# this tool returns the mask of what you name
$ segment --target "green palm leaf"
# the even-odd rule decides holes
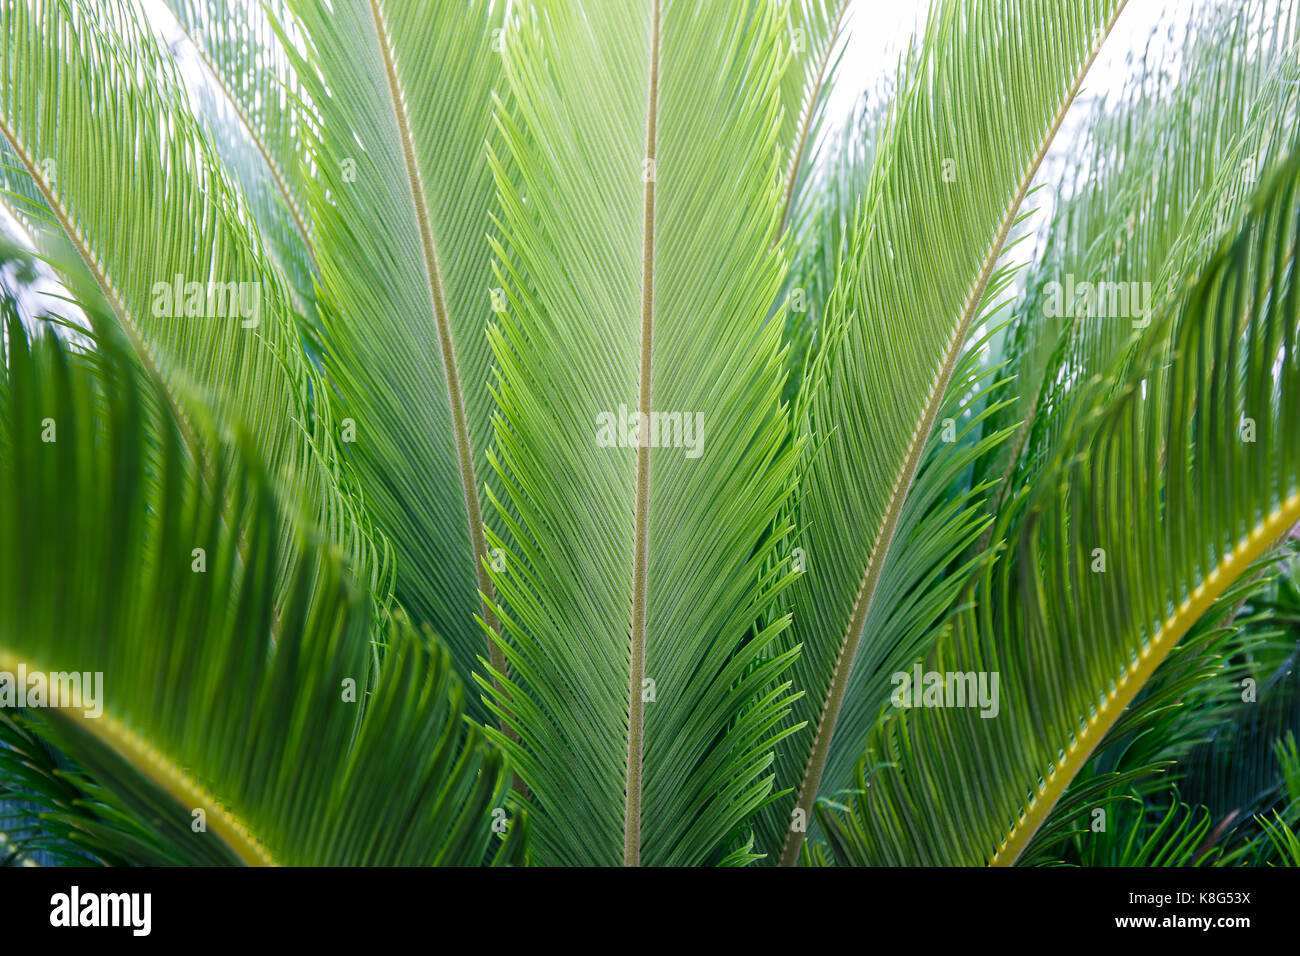
[[[318,336],[315,311],[316,255],[304,180],[311,165],[304,128],[306,105],[302,102],[300,86],[280,43],[278,30],[285,28],[290,16],[277,3],[265,7],[255,0],[168,0],[168,6],[210,78],[191,87],[198,103],[199,115],[210,129],[209,140],[220,155],[252,213],[268,256],[287,281],[294,309],[304,317],[304,328],[314,347]]]
[[[837,64],[835,51],[849,5],[848,0],[790,0],[788,7],[788,46],[791,62],[786,68],[780,81],[782,109],[778,142],[787,153],[785,197],[783,203],[783,228],[790,221],[797,198],[806,186],[814,164],[808,161],[814,153],[820,130],[831,76]]]
[[[1186,771],[1190,779],[1184,790],[1188,798],[1205,804],[1218,820],[1230,814],[1249,815],[1270,810],[1284,792],[1284,783],[1278,772],[1274,749],[1287,733],[1300,733],[1300,675],[1297,671],[1300,655],[1297,651],[1276,672],[1258,684],[1257,694],[1239,705],[1233,717],[1216,728],[1208,740],[1189,755]]]
[[[915,475],[966,338],[986,302],[1002,249],[1040,162],[1122,4],[1113,0],[1065,4],[990,1],[939,5],[900,75],[898,99],[875,155],[875,164],[826,312],[828,335],[806,396],[809,457],[801,497],[809,569],[794,589],[795,621],[790,640],[804,647],[794,671],[796,685],[806,693],[790,719],[808,725],[789,739],[778,767],[778,783],[797,788],[796,796],[775,806],[765,822],[765,840],[784,843],[781,862],[794,865],[832,745],[834,731],[854,667],[876,670],[891,650],[864,631]]]
[[[278,2],[263,5],[267,0],[167,0],[167,5],[191,42],[234,114],[235,126],[265,166],[260,171],[241,163],[235,177],[246,187],[264,178],[270,179],[276,201],[282,204],[307,255],[314,256],[305,181],[309,158],[306,153],[299,82],[279,41],[288,14]],[[264,230],[274,221],[274,217],[263,215],[258,218]]]
[[[369,577],[373,593],[382,603],[390,588],[383,543],[378,545],[337,469],[337,430],[320,377],[305,357],[282,277],[266,258],[248,212],[190,110],[174,65],[163,53],[133,7],[115,0],[92,6],[78,0],[60,0],[35,6],[19,0],[4,0],[0,8],[0,129],[26,179],[12,191],[31,200],[22,208],[45,213],[85,265],[62,270],[73,288],[88,274],[124,332],[140,364],[165,388],[191,454],[206,465],[211,452],[203,447],[180,396],[192,383],[210,394],[217,414],[245,420],[276,480],[302,490],[311,519],[348,551],[353,566]],[[285,587],[294,570],[284,568],[279,583]],[[50,246],[49,256],[62,263],[57,246]]]
[[[1235,616],[1246,597],[1258,586],[1252,569],[1217,597],[1215,603],[1173,648],[1102,739],[1085,766],[1076,775],[1017,861],[1019,865],[1039,865],[1067,858],[1075,863],[1095,853],[1100,857],[1118,845],[1113,837],[1100,838],[1100,848],[1090,843],[1096,809],[1107,808],[1106,834],[1114,830],[1109,808],[1119,802],[1138,802],[1162,812],[1184,801],[1195,808],[1204,802],[1181,790],[1189,776],[1179,767],[1212,727],[1234,711],[1234,702],[1240,702],[1241,679],[1251,672],[1250,660],[1263,649],[1266,641]],[[1223,818],[1216,815],[1216,831]]]
[[[938,420],[943,424],[931,437],[895,533],[901,547],[892,550],[881,573],[878,594],[863,631],[888,653],[871,667],[865,659],[853,669],[834,733],[835,737],[822,778],[821,793],[835,795],[852,787],[857,763],[891,691],[890,674],[908,670],[915,661],[924,657],[934,636],[969,599],[965,591],[976,570],[991,556],[988,551],[965,554],[991,520],[980,509],[989,486],[968,484],[964,477],[978,459],[993,453],[1009,432],[983,432],[985,424],[1000,408],[998,397],[1006,382],[990,382],[1001,370],[981,366],[982,341],[961,360]]]
[[[1300,415],[1300,364],[1295,347],[1300,300],[1292,277],[1300,199],[1300,153],[1294,152],[1254,200],[1242,232],[1209,261],[1182,298],[1152,325],[1112,402],[1077,417],[1061,452],[1027,502],[1012,551],[986,572],[979,591],[980,607],[959,615],[952,638],[939,640],[926,663],[927,671],[998,671],[1007,697],[997,721],[964,708],[899,711],[882,724],[860,766],[863,786],[849,811],[826,809],[820,819],[834,833],[841,859],[858,862],[1011,863],[1017,859],[1076,774],[1170,650],[1229,586],[1300,519],[1300,464],[1284,424]],[[1158,383],[1139,370],[1160,367],[1167,372]],[[1097,394],[1108,394],[1106,382],[1091,385]],[[1099,547],[1105,571],[1096,573]],[[939,828],[921,821],[950,821]]]
[[[1110,315],[1106,299],[1065,303],[1059,287],[1071,275],[1081,283],[1103,281],[1134,290],[1149,289],[1147,309],[1166,298],[1216,250],[1223,237],[1234,234],[1258,179],[1276,163],[1287,139],[1275,132],[1296,109],[1300,75],[1293,48],[1300,25],[1291,2],[1277,4],[1277,21],[1268,20],[1261,4],[1211,6],[1198,14],[1173,67],[1157,61],[1131,80],[1120,103],[1099,103],[1077,150],[1084,158],[1058,190],[1067,197],[1058,210],[1010,335],[1009,358],[1020,382],[1020,400],[1006,420],[1022,422],[996,471],[1003,479],[1001,495],[1029,483],[1052,454],[1077,399],[1087,391],[1073,388],[1073,383],[1107,373],[1117,356],[1133,349],[1133,326]]]
[[[864,95],[850,119],[825,148],[827,157],[816,165],[809,163],[808,182],[796,193],[791,226],[792,261],[786,287],[787,312],[785,338],[790,347],[789,374],[784,395],[792,406],[802,387],[804,370],[818,351],[824,334],[822,310],[829,303],[850,228],[856,221],[858,205],[870,179],[872,159],[894,96],[886,83]]]
[[[502,755],[462,719],[464,692],[445,649],[399,622],[390,626],[383,666],[374,670],[368,594],[347,574],[340,551],[295,531],[281,534],[277,499],[246,434],[228,445],[209,435],[206,445],[229,452],[215,459],[211,493],[189,460],[160,389],[143,385],[110,337],[94,356],[78,355],[47,334],[29,343],[19,322],[9,319],[7,367],[0,383],[0,646],[0,671],[103,675],[74,707],[34,708],[35,728],[112,791],[123,812],[148,824],[170,850],[166,862],[268,864],[478,863],[486,853],[508,780]],[[300,551],[284,604],[276,608],[273,586],[285,537]],[[142,844],[131,854],[139,860],[159,859]]]
[[[795,652],[776,653],[772,642],[789,618],[769,612],[790,573],[780,515],[793,486],[795,457],[781,395],[780,320],[766,321],[782,280],[774,246],[780,213],[780,3],[648,1],[640,3],[545,3],[506,39],[508,106],[497,111],[506,153],[495,159],[505,239],[497,251],[509,305],[491,336],[498,373],[494,495],[505,567],[495,571],[510,677],[490,693],[494,709],[520,740],[498,734],[531,791],[538,859],[553,864],[744,862],[746,820],[770,798],[772,749],[791,696],[779,678]],[[678,416],[668,439],[635,442],[638,413]],[[506,169],[521,171],[518,188]]]
[[[426,620],[449,641],[463,677],[488,645],[474,623],[476,613],[489,613],[477,595],[493,593],[482,564],[488,559],[479,496],[489,434],[488,348],[486,330],[493,302],[488,233],[494,188],[484,146],[491,124],[491,94],[501,70],[500,42],[504,4],[479,0],[428,5],[350,0],[327,6],[314,2],[290,2],[306,52],[284,46],[314,111],[308,135],[315,168],[306,189],[317,241],[324,294],[325,359],[341,415],[355,421],[356,441],[348,447],[374,518],[392,538],[398,561],[398,598],[417,619]]]

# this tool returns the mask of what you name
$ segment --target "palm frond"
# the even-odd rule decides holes
[[[1296,114],[1300,74],[1293,47],[1300,24],[1295,3],[1252,3],[1215,4],[1195,13],[1173,66],[1145,55],[1118,102],[1099,101],[1076,150],[1079,158],[1057,188],[1062,197],[1038,265],[1030,277],[1010,335],[1009,360],[1019,379],[1020,400],[1005,420],[1021,422],[1019,434],[996,465],[1004,490],[1027,485],[1053,454],[1078,399],[1087,392],[1074,384],[1107,373],[1119,354],[1131,353],[1149,314],[1200,267],[1226,236],[1234,235],[1255,186],[1285,154],[1286,130]],[[1114,308],[1129,300],[1125,315]],[[1074,297],[1086,285],[1095,292]]]
[[[784,70],[780,81],[782,110],[778,140],[787,157],[785,166],[786,186],[782,209],[782,231],[791,218],[799,196],[808,179],[813,165],[809,160],[815,153],[832,76],[838,61],[836,51],[849,5],[848,0],[789,0],[786,15],[788,19],[785,43],[791,61]]]
[[[811,815],[852,671],[858,665],[874,671],[888,651],[863,632],[913,482],[969,329],[982,311],[1003,247],[1043,155],[1122,4],[1110,1],[1063,4],[990,1],[951,3],[934,9],[922,40],[913,48],[900,73],[898,98],[876,153],[872,173],[826,313],[832,326],[805,393],[808,456],[801,499],[809,567],[795,588],[795,623],[789,640],[804,647],[794,671],[796,685],[807,694],[796,706],[790,724],[806,723],[787,743],[778,770],[779,785],[796,787],[796,796],[774,809],[784,841],[782,863],[797,863],[802,833],[792,825]]]
[[[356,441],[347,447],[376,522],[391,536],[398,561],[398,598],[412,615],[446,636],[465,679],[489,645],[474,622],[476,613],[490,614],[492,585],[483,568],[488,556],[479,494],[490,435],[487,326],[494,300],[487,236],[495,188],[484,148],[491,126],[491,95],[501,73],[505,3],[442,0],[434,5],[374,0],[344,0],[331,6],[290,0],[305,50],[285,45],[299,80],[313,102],[314,116],[308,133],[315,165],[306,191],[316,233],[324,294],[325,361],[341,414],[355,421]]]
[[[823,311],[830,298],[850,231],[869,180],[874,153],[893,97],[891,86],[884,84],[863,96],[846,126],[826,146],[827,159],[804,174],[810,181],[796,194],[790,230],[792,260],[782,301],[787,303],[785,341],[789,344],[788,377],[784,397],[791,406],[802,387],[804,370],[816,355],[822,341]]]
[[[189,84],[198,117],[209,132],[208,139],[229,171],[254,219],[267,255],[285,279],[295,315],[312,350],[321,351],[315,301],[318,270],[304,180],[312,164],[307,152],[303,113],[309,109],[280,40],[281,30],[292,31],[291,16],[276,2],[264,8],[260,0],[167,0],[167,5],[202,68],[203,80]]]
[[[1095,812],[1121,800],[1140,802],[1161,812],[1183,802],[1199,809],[1203,804],[1184,768],[1190,753],[1210,736],[1217,725],[1232,717],[1240,700],[1242,681],[1251,673],[1254,660],[1267,647],[1268,636],[1250,626],[1253,617],[1240,614],[1243,603],[1262,588],[1252,569],[1224,592],[1172,650],[1106,734],[1092,756],[1065,791],[1016,863],[1020,865],[1041,865],[1054,861],[1079,862],[1087,848],[1083,842],[1093,830]],[[1221,836],[1225,816],[1213,814],[1215,836]],[[1273,561],[1266,558],[1259,564],[1262,573]],[[1148,817],[1138,814],[1139,824]]]
[[[749,817],[770,798],[772,749],[791,698],[782,674],[796,651],[775,652],[772,642],[789,617],[759,624],[792,574],[776,550],[789,531],[779,520],[794,485],[796,456],[781,395],[780,321],[766,321],[783,278],[776,243],[781,199],[779,3],[681,0],[666,4],[544,3],[525,13],[505,52],[509,105],[497,110],[504,151],[495,155],[504,237],[496,249],[508,304],[490,338],[498,371],[493,498],[502,531],[489,537],[505,558],[493,575],[501,599],[502,647],[511,674],[490,692],[493,709],[520,737],[516,744],[498,734],[532,793],[536,844],[541,862],[682,864],[740,861]]]
[[[280,517],[280,502],[247,434],[205,436],[205,446],[216,450],[209,484],[189,457],[160,387],[143,382],[123,346],[106,337],[95,353],[76,353],[47,333],[32,341],[12,314],[8,321],[8,359],[0,382],[0,636],[0,665],[10,694],[26,693],[26,729],[37,731],[114,798],[97,811],[141,821],[165,854],[142,840],[126,845],[132,859],[157,862],[285,864],[476,863],[483,859],[509,782],[503,755],[463,719],[464,691],[444,647],[397,619],[389,626],[383,663],[375,671],[368,590],[353,582],[340,551]],[[274,585],[281,565],[297,569],[278,607]],[[287,539],[300,553],[285,563],[276,552]],[[71,829],[91,827],[84,814]]]
[[[310,163],[303,131],[301,88],[279,40],[290,16],[277,0],[166,0],[167,5],[208,71],[232,113],[224,130],[251,148],[264,167],[258,170],[249,156],[231,164],[233,173],[247,193],[268,178],[273,192],[262,192],[258,221],[264,232],[272,227],[278,235],[280,217],[270,212],[272,198],[283,205],[309,264],[314,255],[305,180]]]
[[[981,363],[985,337],[963,356],[937,420],[942,424],[931,436],[920,468],[899,520],[896,536],[900,546],[892,550],[881,573],[878,595],[863,630],[881,650],[879,660],[860,662],[852,671],[822,778],[821,792],[831,796],[853,787],[855,767],[866,745],[870,731],[889,704],[891,674],[910,670],[913,663],[923,658],[933,640],[964,602],[967,587],[979,567],[991,557],[991,550],[964,554],[990,522],[981,507],[989,487],[969,484],[969,474],[975,461],[992,453],[1009,433],[988,433],[983,426],[1000,408],[998,396],[1006,382],[998,379],[1000,370]]]
[[[1184,770],[1187,780],[1184,789],[1189,798],[1205,804],[1218,820],[1234,812],[1241,817],[1269,811],[1285,793],[1285,782],[1280,775],[1274,750],[1288,732],[1300,735],[1300,649],[1276,671],[1247,691],[1239,689],[1237,711],[1231,719],[1216,727],[1208,740],[1189,755]]]
[[[192,385],[207,392],[219,417],[244,421],[276,479],[302,492],[311,520],[344,547],[382,605],[390,588],[385,544],[375,536],[337,464],[338,430],[320,376],[305,358],[282,277],[265,256],[251,216],[188,106],[174,63],[162,52],[134,6],[114,0],[92,5],[80,0],[33,4],[20,0],[0,3],[0,130],[27,181],[11,191],[41,205],[85,266],[63,271],[76,295],[103,298],[141,365],[165,388],[190,453],[202,464],[209,458],[181,396]],[[46,258],[60,264],[66,259],[53,247]],[[285,567],[279,584],[286,588],[294,571]],[[95,290],[78,287],[88,274]]]
[[[1013,549],[986,571],[976,596],[980,606],[957,617],[952,637],[938,641],[925,665],[928,671],[998,674],[1006,697],[998,720],[986,720],[969,708],[902,709],[883,723],[862,761],[871,786],[854,797],[851,811],[831,813],[849,858],[876,862],[1011,863],[1017,859],[1067,787],[1156,668],[1218,598],[1300,519],[1300,465],[1284,424],[1300,415],[1300,355],[1295,347],[1300,298],[1292,273],[1300,200],[1300,152],[1294,151],[1253,200],[1244,229],[1218,252],[1147,331],[1141,355],[1123,368],[1120,388],[1093,382],[1096,394],[1116,397],[1078,417],[1055,463],[1026,498]],[[1151,367],[1165,371],[1160,380],[1144,378]],[[935,820],[955,821],[942,829],[921,824]]]

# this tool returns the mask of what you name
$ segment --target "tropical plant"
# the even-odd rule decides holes
[[[136,0],[0,0],[0,203],[66,290],[65,301],[5,293],[0,393],[0,857],[13,862],[559,865],[1296,863],[1300,817],[1295,660],[1300,650],[1293,529],[1300,521],[1300,294],[1294,261],[1300,229],[1297,21],[1291,0],[1215,3],[1185,18],[1182,48],[1129,58],[1130,83],[1113,99],[1080,99],[1091,67],[1125,23],[1124,0],[936,0],[916,37],[842,130],[822,132],[849,0],[167,0],[177,43],[164,42]]]

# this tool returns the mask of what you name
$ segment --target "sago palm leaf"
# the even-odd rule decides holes
[[[968,708],[900,710],[883,724],[860,764],[860,787],[850,811],[828,809],[821,815],[841,861],[968,864],[1015,862],[1078,771],[1160,662],[1223,592],[1300,519],[1300,464],[1285,424],[1300,415],[1300,367],[1296,347],[1300,292],[1294,281],[1300,154],[1294,153],[1253,202],[1244,230],[1209,262],[1179,301],[1155,320],[1113,401],[1078,417],[1046,480],[1031,493],[1011,551],[986,573],[977,594],[979,607],[959,615],[952,638],[939,640],[926,663],[928,672],[999,672],[1005,698],[999,720],[986,720]],[[1139,369],[1165,368],[1160,389]],[[1106,382],[1092,384],[1098,394],[1107,394]]]
[[[890,551],[863,631],[889,652],[881,661],[863,661],[853,669],[835,730],[837,744],[829,753],[820,791],[831,798],[854,785],[854,769],[889,693],[891,672],[909,670],[914,662],[924,656],[939,629],[968,599],[967,586],[977,568],[990,556],[988,551],[965,554],[991,521],[980,508],[990,487],[980,484],[970,485],[966,477],[975,461],[992,454],[1008,432],[986,433],[985,424],[1000,409],[999,396],[1005,383],[997,380],[1000,370],[981,366],[982,340],[960,360],[938,419],[940,427],[932,434],[895,531],[900,546]]]
[[[10,865],[126,865],[146,863],[175,866],[194,860],[188,848],[170,846],[165,836],[132,812],[113,790],[101,786],[74,766],[45,739],[51,728],[33,709],[25,712],[5,711],[0,714],[0,767],[3,771],[0,798],[9,802],[0,809],[0,841],[18,856]]]
[[[210,458],[177,395],[192,383],[208,391],[219,415],[236,415],[246,422],[275,478],[304,493],[310,517],[349,551],[353,566],[368,576],[375,596],[384,601],[389,587],[382,544],[378,549],[351,492],[341,489],[335,447],[339,437],[319,375],[306,360],[282,278],[264,254],[248,212],[185,101],[179,76],[133,8],[115,0],[93,6],[77,0],[32,4],[24,0],[4,0],[0,7],[0,130],[26,178],[17,192],[41,203],[49,224],[66,237],[86,268],[66,277],[74,284],[87,273],[111,309],[139,362],[157,382],[164,383],[190,453],[203,464]],[[280,584],[286,586],[293,569],[284,568]],[[25,211],[38,215],[43,211],[29,203]]]
[[[836,66],[836,49],[850,0],[789,0],[785,44],[791,61],[786,67],[780,80],[782,109],[779,124],[778,140],[787,157],[785,166],[786,186],[782,207],[783,227],[790,222],[799,195],[805,188],[813,168],[811,159],[814,154],[832,74]]]
[[[768,850],[782,843],[781,862],[794,865],[832,745],[835,727],[855,665],[874,671],[891,651],[864,631],[908,495],[967,334],[982,311],[997,262],[1036,170],[1122,4],[1113,0],[1066,4],[990,0],[936,6],[924,36],[903,68],[896,104],[876,153],[872,175],[827,308],[827,340],[807,388],[808,456],[801,493],[808,569],[795,587],[793,642],[804,646],[794,671],[796,686],[805,693],[790,720],[807,724],[785,743],[777,780],[797,793],[771,810],[763,828]]]
[[[1170,867],[1223,865],[1224,849],[1212,844],[1215,821],[1203,807],[1176,802],[1167,809],[1146,807],[1139,801],[1120,802],[1113,808],[1105,830],[1077,837],[1081,850],[1079,864],[1087,866]]]
[[[1252,570],[1220,594],[1212,606],[1169,653],[1099,743],[1091,758],[1073,779],[1017,861],[1021,865],[1040,865],[1058,861],[1077,862],[1096,850],[1084,844],[1094,830],[1098,809],[1106,811],[1104,833],[1115,829],[1110,808],[1120,802],[1136,800],[1162,811],[1184,800],[1196,808],[1202,802],[1172,789],[1189,778],[1180,766],[1211,729],[1235,711],[1234,702],[1240,702],[1241,679],[1250,672],[1250,659],[1264,648],[1266,639],[1234,618],[1248,594],[1259,587]]]
[[[497,110],[506,152],[495,157],[504,237],[497,247],[507,304],[491,337],[498,374],[493,487],[504,560],[493,573],[502,607],[502,648],[510,670],[490,692],[494,710],[520,738],[504,742],[532,794],[538,860],[553,863],[687,864],[746,860],[744,824],[771,795],[771,751],[790,701],[789,685],[778,680],[795,652],[776,653],[772,642],[789,618],[768,613],[790,573],[781,513],[793,486],[796,457],[781,396],[780,317],[766,321],[781,283],[781,261],[773,249],[781,212],[779,3],[682,0],[579,4],[565,1],[538,5],[506,39],[507,108]]]
[[[863,96],[852,117],[826,147],[827,159],[806,174],[811,180],[795,197],[795,208],[790,211],[792,260],[787,280],[787,314],[785,338],[790,347],[789,374],[784,395],[792,405],[801,388],[804,370],[820,346],[823,332],[822,310],[829,303],[850,228],[856,222],[857,206],[866,191],[875,149],[893,98],[889,85]]]
[[[431,5],[375,0],[347,0],[331,5],[290,0],[304,51],[286,43],[283,48],[313,107],[308,137],[315,167],[306,188],[322,277],[325,363],[338,399],[338,414],[355,424],[355,441],[347,446],[375,520],[392,536],[398,563],[398,598],[417,619],[427,621],[448,640],[465,679],[489,644],[473,622],[493,593],[483,566],[487,558],[480,495],[489,431],[488,346],[485,332],[494,302],[487,235],[494,189],[484,146],[491,124],[491,93],[500,76],[505,3],[442,1]]]
[[[1058,189],[1065,197],[1049,232],[1043,258],[1030,280],[1011,335],[1010,359],[1020,381],[1020,402],[1009,413],[1022,424],[996,471],[1002,477],[1001,496],[1028,483],[1049,459],[1080,394],[1074,383],[1107,373],[1116,356],[1133,347],[1134,330],[1148,319],[1135,311],[1152,309],[1213,253],[1223,236],[1233,234],[1256,183],[1277,161],[1287,139],[1279,133],[1295,114],[1300,74],[1293,47],[1298,25],[1293,2],[1276,3],[1276,20],[1268,18],[1264,3],[1214,6],[1193,16],[1193,26],[1172,70],[1164,62],[1145,62],[1145,71],[1134,76],[1119,103],[1100,102],[1077,149],[1082,159]],[[1066,302],[1064,291],[1105,282],[1126,292],[1131,315],[1111,315],[1111,295]]]
[[[288,58],[280,48],[278,30],[285,30],[288,14],[278,2],[248,2],[244,0],[167,0],[167,4],[235,115],[244,138],[262,160],[265,169],[236,178],[244,185],[263,174],[271,180],[276,198],[284,206],[307,253],[314,256],[305,181],[308,171],[299,84]],[[258,217],[264,226],[268,220]]]
[[[0,386],[0,670],[29,677],[21,689],[33,693],[32,675],[79,675],[81,697],[25,701],[35,728],[113,792],[128,813],[147,823],[171,851],[167,862],[272,864],[479,863],[488,849],[508,781],[503,755],[462,719],[464,692],[445,649],[398,621],[387,634],[387,652],[377,674],[373,668],[368,594],[350,579],[337,549],[297,533],[281,534],[278,501],[247,436],[236,438],[214,462],[211,492],[185,452],[161,389],[139,385],[138,372],[107,337],[92,358],[71,352],[49,334],[30,343],[20,323],[9,319],[7,367]],[[279,543],[287,538],[303,553],[282,608],[273,602]],[[195,398],[186,401],[202,428]],[[224,448],[215,435],[206,446]]]
[[[309,335],[316,332],[314,299],[317,270],[305,181],[310,169],[300,88],[287,56],[282,52],[277,30],[293,29],[287,13],[276,2],[265,7],[253,0],[168,0],[168,6],[210,79],[196,86],[199,114],[211,130],[210,141],[221,156],[251,210],[267,252],[287,281],[296,311],[304,314]]]

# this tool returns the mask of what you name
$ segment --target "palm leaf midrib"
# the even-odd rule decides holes
[[[0,132],[7,141],[55,218],[59,227],[83,262],[110,307],[148,378],[161,387],[186,444],[205,474],[209,473],[209,463],[204,449],[194,434],[193,426],[170,385],[165,380],[138,327],[101,261],[92,254],[80,237],[82,232],[74,225],[70,210],[57,198],[39,173],[35,162],[6,118],[0,114]]]
[[[482,612],[485,621],[495,634],[500,634],[500,625],[494,612],[495,590],[485,568],[487,549],[459,370],[435,239],[429,217],[427,197],[413,143],[401,85],[394,61],[391,41],[377,0],[368,0],[383,63],[416,217],[432,309],[438,336],[445,375],[460,475]],[[493,668],[505,675],[506,663],[503,654],[494,641],[488,640],[488,650]]]
[[[1069,90],[1019,182],[1016,193],[1008,205],[969,292],[940,367],[933,380],[921,416],[909,442],[907,453],[899,469],[864,572],[845,633],[841,638],[835,667],[822,707],[796,805],[809,818],[830,749],[833,733],[865,622],[909,490],[968,331],[976,315],[1007,238],[1035,176],[1068,111],[1075,100],[1092,65],[1128,0],[1120,0],[1102,32],[1096,37]],[[785,866],[797,865],[803,834],[789,829],[780,861]]]
[[[257,838],[250,827],[230,808],[206,789],[204,785],[130,729],[105,707],[104,712],[93,720],[79,718],[73,710],[62,716],[76,723],[80,729],[102,742],[160,790],[176,801],[180,807],[204,807],[207,826],[242,864],[249,866],[280,866],[271,853]],[[38,661],[16,657],[0,646],[0,670],[15,672],[24,665],[28,672],[54,673],[58,670]]]
[[[635,483],[632,614],[629,661],[629,715],[624,844],[624,865],[639,866],[643,741],[643,688],[645,666],[649,547],[648,534],[650,488],[650,446],[642,441],[638,446]],[[655,174],[645,175],[642,250],[642,275],[639,404],[640,422],[648,421],[652,406],[652,362],[654,319]],[[656,162],[660,27],[660,0],[653,0],[646,135],[646,160],[648,173]]]
[[[1147,680],[1189,629],[1197,623],[1218,597],[1300,520],[1300,490],[1275,508],[1261,521],[1212,569],[1157,631],[1109,692],[1106,699],[1089,719],[1082,733],[1075,738],[1028,802],[1022,815],[1008,830],[1006,836],[990,861],[990,866],[1007,866],[1013,864],[1026,847],[1071,782]]]

